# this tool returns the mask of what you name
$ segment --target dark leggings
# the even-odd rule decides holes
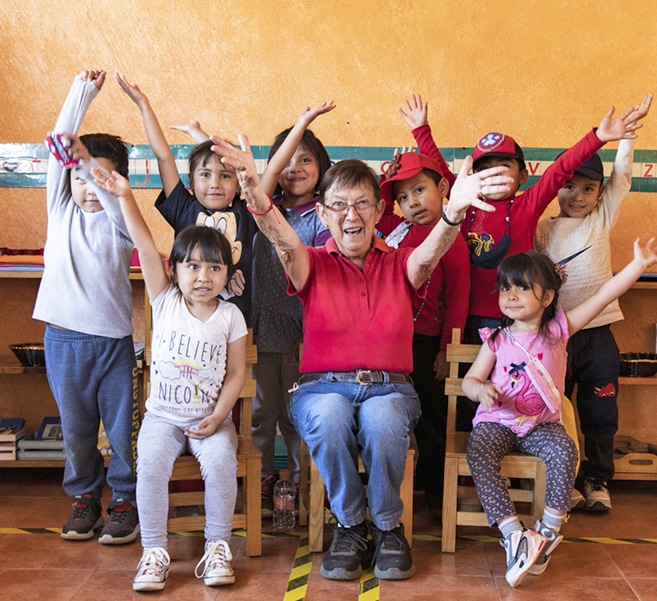
[[[467,453],[467,459],[478,494],[490,526],[495,526],[501,519],[517,514],[509,496],[505,480],[500,473],[500,465],[503,458],[512,451],[517,451],[542,458],[546,465],[546,491],[545,506],[567,512],[570,508],[570,497],[574,484],[578,459],[577,451],[574,443],[560,423],[546,423],[538,425],[531,433],[524,437],[519,437],[508,428],[497,423],[479,423],[474,428],[469,438]]]

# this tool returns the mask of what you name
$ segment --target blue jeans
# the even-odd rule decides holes
[[[399,525],[403,507],[399,492],[404,473],[409,445],[409,435],[417,423],[420,413],[419,399],[411,384],[367,384],[332,382],[322,379],[295,386],[291,401],[291,416],[298,433],[306,443],[324,481],[332,510],[341,525],[349,528],[364,522],[368,502],[372,521],[380,530],[391,530]],[[367,501],[362,480],[358,471],[358,457],[359,451],[368,475]]]
[[[66,455],[63,488],[68,496],[90,494],[100,500],[105,479],[104,460],[98,449],[99,424],[102,419],[112,450],[106,480],[112,491],[111,507],[126,501],[135,502],[136,490],[135,466],[137,451],[137,437],[141,420],[139,402],[138,376],[132,336],[115,339],[47,326],[44,338],[47,377],[61,416]]]

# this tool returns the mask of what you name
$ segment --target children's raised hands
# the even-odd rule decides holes
[[[99,91],[104,84],[106,73],[104,70],[85,70],[80,73],[79,77],[85,81],[93,82]]]
[[[644,270],[657,263],[657,251],[655,248],[655,237],[649,239],[647,243],[642,247],[638,238],[634,241],[634,260],[642,264]]]
[[[626,123],[634,123],[640,120],[646,116],[650,108],[652,102],[653,96],[652,92],[645,95],[645,96],[641,104],[633,109],[629,116],[626,119]]]
[[[124,74],[115,73],[114,78],[118,86],[140,107],[141,107],[144,102],[148,102],[146,95],[142,92],[137,84],[130,84]]]
[[[336,106],[332,100],[328,100],[330,101],[326,101],[319,106],[314,108],[306,107],[300,116],[298,121],[304,122],[306,126],[310,124],[314,119],[320,115],[327,113],[333,110]]]
[[[183,132],[190,136],[196,144],[209,140],[209,135],[202,129],[198,120],[192,119],[186,124],[169,126],[169,128]]]
[[[633,132],[642,127],[642,124],[637,122],[637,118],[631,118],[632,114],[640,110],[633,106],[618,117],[613,117],[616,108],[612,106],[608,112],[603,118],[596,132],[597,137],[604,142],[614,141],[624,139],[636,139],[637,135]]]
[[[411,130],[415,129],[428,123],[428,103],[422,101],[421,95],[413,94],[411,99],[406,101],[406,111],[400,106],[399,111],[402,116]]]

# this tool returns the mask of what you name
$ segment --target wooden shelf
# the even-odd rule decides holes
[[[652,386],[657,385],[657,377],[619,377],[619,385],[629,385]]]
[[[11,355],[4,356],[0,355],[0,374],[28,374],[45,373],[45,367],[24,367],[16,358]]]
[[[65,460],[0,460],[0,468],[65,468]],[[109,467],[109,457],[105,457],[104,460],[105,467]]]
[[[0,269],[0,279],[42,279],[43,270],[35,271],[12,271]],[[129,277],[132,280],[143,280],[143,275],[141,270],[131,270]]]

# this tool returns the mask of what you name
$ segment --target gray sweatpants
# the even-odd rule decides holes
[[[198,459],[205,484],[205,506],[206,520],[204,533],[206,540],[229,540],[237,493],[236,461],[237,439],[234,423],[228,416],[213,435],[203,439],[192,439],[185,436],[183,426],[165,418],[155,416],[146,412],[138,438],[137,481],[136,492],[142,543],[143,548],[167,547],[168,485],[176,458],[187,450]]]

